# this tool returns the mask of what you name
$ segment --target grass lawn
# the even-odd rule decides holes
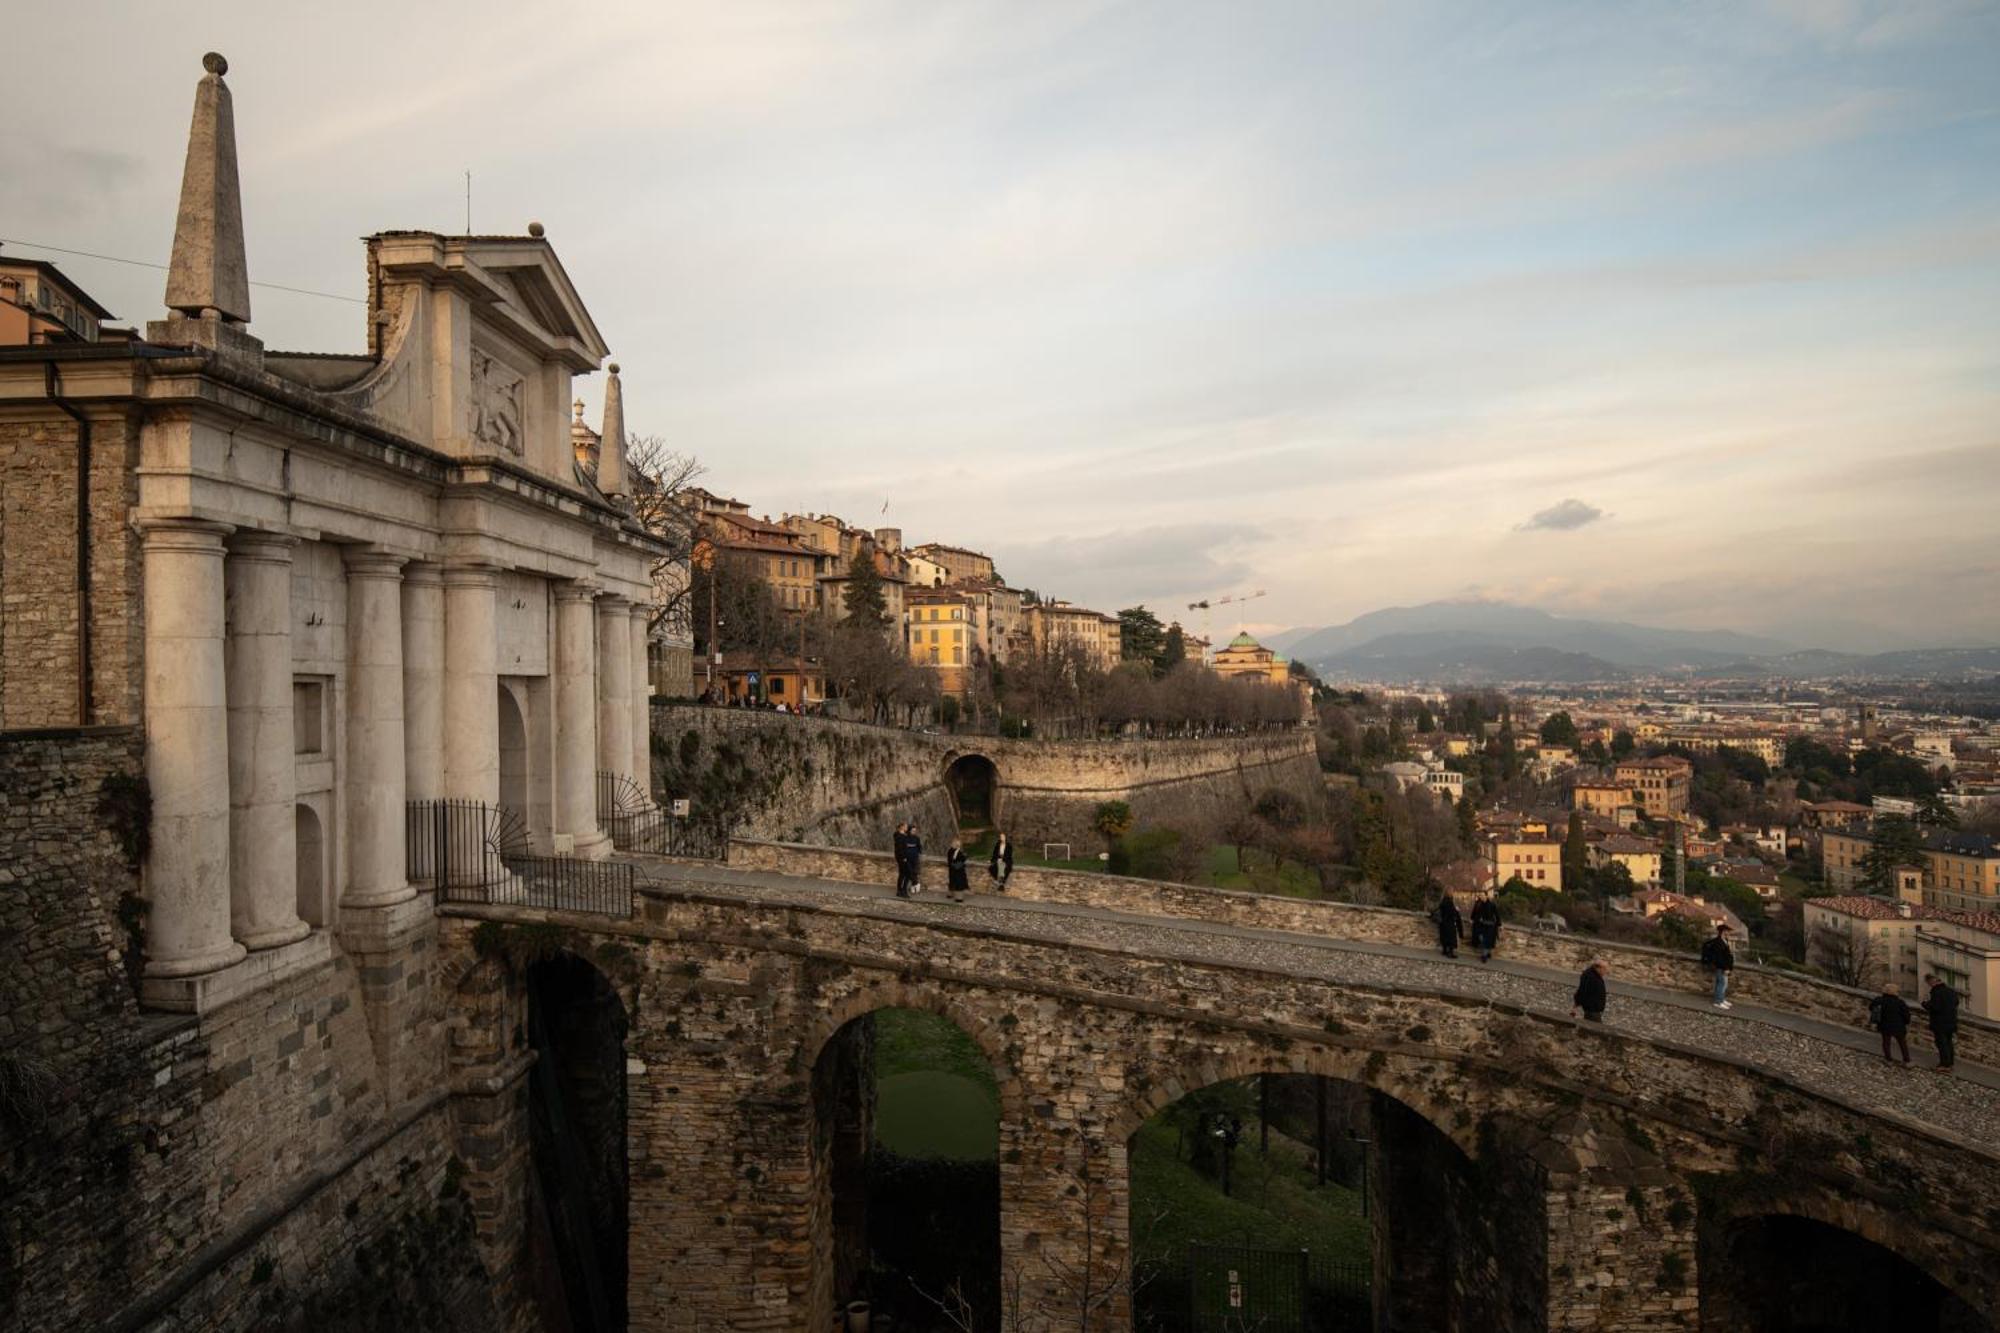
[[[1369,1263],[1369,1222],[1361,1216],[1359,1194],[1335,1185],[1317,1187],[1308,1168],[1308,1148],[1273,1130],[1268,1158],[1256,1151],[1254,1127],[1248,1130],[1233,1159],[1232,1196],[1224,1197],[1218,1185],[1178,1156],[1175,1129],[1157,1119],[1142,1127],[1131,1141],[1130,1155],[1133,1245],[1138,1258],[1163,1258],[1178,1254],[1191,1242],[1237,1244],[1276,1249],[1304,1248],[1335,1261]]]
[[[1035,844],[1032,850],[1028,844],[1016,841],[1014,862],[1017,869],[1025,866],[1089,872],[1103,872],[1106,864],[1098,858],[1095,846],[1071,845],[1072,852],[1081,853],[1069,859],[1048,859],[1039,854],[1041,844]],[[976,842],[966,844],[974,890],[980,888],[980,879],[984,877],[996,835],[990,829]]]
[[[1318,877],[1305,867],[1288,862],[1275,868],[1254,862],[1247,871],[1241,864],[1235,846],[1211,847],[1205,883],[1213,887],[1305,898],[1317,898],[1322,895]]]
[[[950,1021],[928,1012],[891,1008],[874,1014],[876,1092],[875,1139],[903,1156],[990,1160],[996,1155],[998,1092],[993,1072],[977,1045]]]

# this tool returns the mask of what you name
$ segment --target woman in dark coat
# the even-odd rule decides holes
[[[1014,855],[1010,838],[1004,831],[997,835],[989,864],[989,874],[996,883],[996,891],[1004,893],[1014,865]]]
[[[1481,962],[1489,962],[1496,947],[1501,923],[1501,916],[1496,902],[1491,894],[1481,892],[1472,908],[1470,915],[1471,926],[1470,937],[1473,947],[1480,952]]]
[[[1462,918],[1458,908],[1450,893],[1446,891],[1439,900],[1434,915],[1437,926],[1440,949],[1445,958],[1455,958],[1458,944],[1462,934]]]
[[[947,854],[948,890],[952,901],[962,902],[969,891],[968,866],[968,856],[959,840],[954,839],[949,846]]]
[[[1605,978],[1609,965],[1600,958],[1591,962],[1582,973],[1572,1001],[1572,1018],[1580,1011],[1584,1018],[1593,1022],[1602,1022],[1607,1003],[1608,991]]]

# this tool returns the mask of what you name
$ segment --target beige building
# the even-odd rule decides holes
[[[964,548],[941,543],[926,543],[911,548],[909,553],[915,557],[921,557],[946,570],[946,582],[966,581],[999,582],[993,560],[985,554]]]
[[[1863,876],[1862,861],[1872,843],[1865,832],[1839,828],[1826,828],[1821,834],[1823,880],[1827,887],[1840,894],[1854,893],[1861,888]]]
[[[1117,618],[1058,600],[1029,604],[1023,609],[1028,641],[1035,652],[1046,654],[1074,650],[1088,663],[1100,670],[1110,670],[1120,662],[1122,649]]]
[[[1657,885],[1661,879],[1662,853],[1658,845],[1645,839],[1614,833],[1587,845],[1587,859],[1593,869],[1604,869],[1613,864],[1623,865],[1637,886]]]
[[[1214,651],[1210,665],[1217,674],[1227,678],[1254,680],[1275,684],[1286,684],[1289,680],[1289,666],[1287,660],[1264,646],[1246,632],[1241,632],[1225,646]]]
[[[1805,900],[1804,913],[1809,962],[1859,971],[1865,987],[1894,981],[1911,1004],[1923,998],[1922,978],[1935,973],[1958,992],[1965,1010],[1976,1017],[2000,1020],[2000,915],[1992,912],[1959,912],[1872,896],[1837,896]],[[1836,945],[1828,932],[1845,936],[1848,942]]]
[[[1925,838],[1925,901],[1936,908],[1990,913],[2000,908],[2000,844],[1986,835],[1940,829]]]
[[[1636,821],[1638,809],[1632,788],[1616,782],[1577,782],[1570,787],[1570,804],[1572,809],[1613,820],[1623,827],[1629,827]]]
[[[1643,815],[1653,819],[1672,818],[1686,813],[1693,771],[1690,762],[1677,756],[1663,756],[1654,758],[1632,759],[1619,763],[1614,770],[1615,781],[1632,789],[1635,804]]]
[[[69,343],[94,343],[99,341],[102,323],[113,315],[47,261],[0,256],[0,347],[40,346]],[[129,331],[119,331],[121,339],[129,336]]]
[[[1516,877],[1536,888],[1562,892],[1561,842],[1558,838],[1525,835],[1497,836],[1488,843],[1488,860],[1492,864],[1494,883],[1504,886]]]
[[[151,1007],[201,1013],[291,977],[338,966],[334,936],[349,955],[411,936],[434,912],[406,842],[407,802],[452,797],[506,815],[537,852],[595,858],[611,850],[598,820],[598,773],[648,787],[647,625],[657,542],[630,516],[619,451],[607,451],[594,477],[578,473],[568,426],[573,377],[598,370],[608,349],[539,225],[522,235],[457,236],[393,230],[366,237],[366,350],[352,354],[269,351],[253,333],[227,64],[210,55],[197,96],[162,318],[129,344],[64,342],[0,349],[0,482],[9,502],[0,544],[8,596],[0,606],[0,727],[138,726],[143,734],[153,831],[144,869],[144,1001]],[[519,889],[493,858],[469,860],[466,881],[502,897]]]

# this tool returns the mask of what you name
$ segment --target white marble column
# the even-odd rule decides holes
[[[557,735],[555,789],[555,834],[573,839],[572,853],[581,857],[601,854],[609,840],[596,821],[596,747],[596,643],[594,635],[594,586],[572,581],[555,585],[556,647],[554,682]]]
[[[304,938],[311,928],[297,915],[296,776],[291,629],[291,574],[295,537],[244,530],[231,539],[225,564],[226,621],[225,658],[231,820],[230,892],[233,935],[251,951],[279,946]]]
[[[598,768],[618,774],[628,774],[632,759],[631,702],[630,604],[623,598],[608,596],[597,599],[598,693]]]
[[[346,824],[348,839],[348,886],[341,902],[343,909],[388,907],[415,897],[406,869],[405,814],[405,758],[401,586],[402,556],[364,548],[344,550],[348,591],[346,713]]]
[[[632,655],[631,679],[632,703],[632,773],[649,805],[652,799],[650,744],[651,730],[649,640],[648,634],[653,608],[646,603],[634,603],[630,631]]]
[[[409,800],[432,800],[444,795],[444,703],[445,608],[442,572],[436,564],[412,562],[403,569],[402,610],[406,793]]]
[[[224,644],[224,537],[228,526],[191,520],[160,520],[143,525],[146,769],[153,803],[150,848],[145,874],[147,976],[187,977],[224,968],[242,958],[246,950],[231,934],[229,777]]]
[[[499,794],[496,569],[482,565],[448,565],[444,571],[445,631],[444,660],[444,795],[498,806]]]

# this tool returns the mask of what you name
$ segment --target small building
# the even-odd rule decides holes
[[[1635,803],[1643,814],[1654,819],[1678,816],[1686,812],[1693,771],[1693,765],[1684,758],[1670,755],[1651,758],[1627,760],[1616,765],[1615,779],[1633,790]]]
[[[1621,833],[1607,836],[1587,845],[1587,859],[1593,869],[1605,869],[1614,864],[1623,865],[1636,886],[1658,885],[1661,877],[1662,852],[1657,844],[1648,840]]]
[[[1921,999],[1922,978],[1935,973],[1959,993],[1965,1011],[1980,1018],[2000,1019],[2000,914],[1989,912],[1957,912],[1883,897],[1851,895],[1806,900],[1803,908],[1809,962],[1868,987],[1894,982],[1912,1002]]]
[[[112,318],[112,314],[62,273],[55,264],[40,260],[0,256],[0,347],[20,347],[99,342],[103,321]]]
[[[1502,887],[1516,878],[1534,887],[1560,892],[1563,887],[1560,840],[1544,835],[1498,835],[1488,843],[1488,859],[1492,866],[1494,882]]]

